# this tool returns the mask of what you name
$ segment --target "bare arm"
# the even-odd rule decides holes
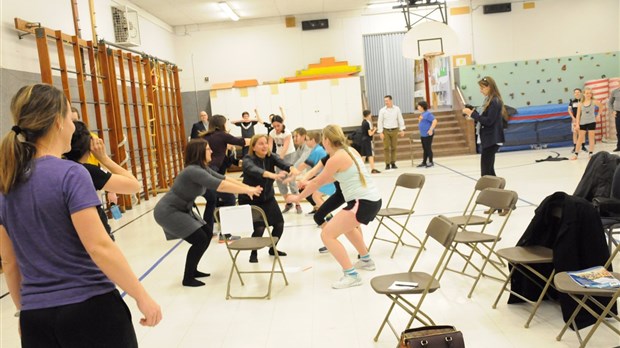
[[[105,146],[102,139],[96,138],[91,138],[91,151],[97,160],[113,174],[103,187],[104,190],[111,192],[122,194],[133,194],[140,191],[140,183],[133,175],[133,174],[113,161],[106,153]]]
[[[433,135],[434,131],[434,130],[436,127],[437,123],[437,119],[435,119],[433,120],[428,132],[428,135]]]
[[[280,155],[280,157],[284,158],[287,153],[288,149],[290,145],[291,139],[292,138],[291,135],[287,135],[284,140]]]
[[[282,117],[283,121],[286,121],[286,116],[284,110],[284,109],[281,105],[279,108],[281,114],[280,116]]]
[[[2,268],[5,274],[5,278],[11,298],[17,310],[21,310],[21,295],[20,291],[21,279],[21,274],[17,264],[17,262],[12,243],[4,226],[0,225],[0,254],[2,261]]]
[[[254,111],[257,121],[262,124],[263,123],[264,123],[259,114],[256,108],[255,107]]]
[[[150,296],[146,291],[132,270],[124,256],[116,244],[110,238],[107,234],[99,218],[97,211],[95,207],[90,207],[71,214],[71,219],[79,237],[86,250],[92,259],[108,278],[131,296],[136,302],[140,311],[144,316],[139,322],[145,326],[155,326],[161,321],[162,315],[160,307]]]

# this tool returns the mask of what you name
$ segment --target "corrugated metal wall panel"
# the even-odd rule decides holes
[[[373,115],[377,115],[380,108],[384,106],[383,99],[385,95],[392,95],[393,99],[395,105],[399,106],[403,113],[410,113],[414,111],[413,80],[413,60],[402,57],[402,43],[405,33],[401,32],[398,33],[364,35],[365,76],[367,96]]]

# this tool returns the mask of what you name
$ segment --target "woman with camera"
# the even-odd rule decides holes
[[[504,120],[507,119],[507,115],[502,98],[495,82],[491,77],[487,76],[478,81],[480,92],[486,97],[483,106],[483,110],[481,114],[468,104],[462,111],[466,117],[473,119],[477,122],[477,127],[478,141],[480,145],[481,161],[481,176],[488,175],[497,176],[494,169],[495,155],[504,141]]]

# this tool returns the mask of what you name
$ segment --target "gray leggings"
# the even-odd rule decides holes
[[[285,184],[279,181],[276,181],[276,183],[280,192],[280,194],[284,195],[289,194],[289,188],[291,194],[296,194],[300,193],[298,188],[295,180],[294,180],[289,183]],[[283,159],[286,162],[290,164],[294,163],[295,153],[290,153],[292,154],[285,155]],[[282,171],[278,168],[276,168],[276,174]]]

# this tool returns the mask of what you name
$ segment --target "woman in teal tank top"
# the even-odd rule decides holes
[[[336,125],[328,125],[323,130],[323,138],[322,143],[330,158],[322,172],[307,184],[304,190],[299,195],[291,195],[287,198],[287,202],[298,202],[308,196],[327,183],[338,181],[347,205],[328,222],[322,225],[321,237],[324,244],[343,269],[344,275],[337,281],[332,284],[332,288],[339,289],[362,285],[361,276],[356,271],[360,269],[370,271],[375,270],[375,263],[370,257],[361,232],[361,224],[367,224],[375,218],[381,206],[381,197],[359,154],[347,145],[346,138],[341,128]],[[360,260],[353,265],[344,246],[336,239],[343,234],[353,244],[360,256]]]

